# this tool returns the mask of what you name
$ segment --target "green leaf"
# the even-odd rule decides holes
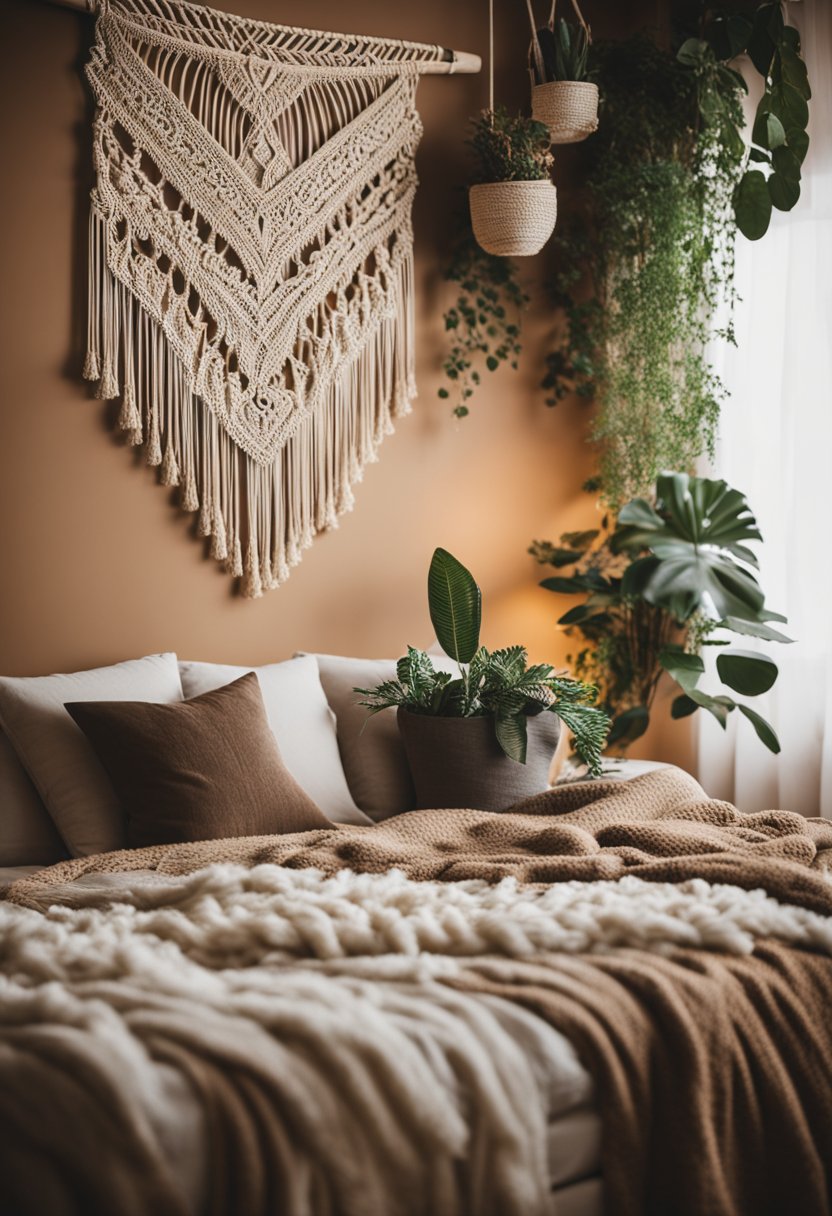
[[[682,45],[677,54],[677,61],[687,66],[699,66],[703,61],[708,52],[709,48],[708,43],[702,40],[694,38],[689,38]]]
[[[717,670],[722,682],[738,693],[748,696],[758,696],[768,691],[776,681],[778,673],[777,665],[766,656],[756,652],[735,650],[719,653],[716,662]]]
[[[698,710],[701,707],[692,698],[685,694],[681,694],[673,700],[671,707],[671,717],[676,720],[689,716]]]
[[[513,760],[522,764],[526,763],[527,739],[527,724],[526,715],[521,712],[503,716],[496,716],[494,722],[496,738],[506,756]]]
[[[735,190],[733,202],[737,226],[747,239],[756,240],[765,235],[769,226],[771,216],[772,202],[765,176],[760,170],[749,170],[743,175]]]
[[[714,697],[704,693],[697,689],[692,689],[687,696],[700,708],[704,708],[715,717],[724,730],[726,726],[728,713],[737,708],[736,703],[730,698],[723,696]]]
[[[541,581],[539,585],[543,588],[550,591],[562,594],[577,594],[587,590],[586,585],[580,576],[574,576],[570,578],[562,577],[551,577]]]
[[[764,148],[773,149],[786,143],[786,132],[783,124],[777,115],[763,108],[767,101],[766,95],[761,100],[753,128],[752,135],[753,142]]]
[[[768,179],[768,187],[773,205],[780,211],[790,211],[800,198],[800,182],[775,171]]]
[[[659,655],[659,662],[663,669],[690,695],[695,689],[699,679],[704,672],[704,663],[701,656],[669,648],[665,648]]]
[[[768,94],[770,109],[783,123],[784,128],[794,127],[805,129],[808,123],[808,106],[805,97],[795,88],[790,84],[785,82],[773,85]]]
[[[807,131],[795,126],[787,127],[787,144],[789,149],[793,152],[799,163],[803,162],[807,153],[809,145],[809,137]]]
[[[771,161],[776,172],[787,179],[799,182],[801,178],[801,163],[794,151],[786,145],[773,150]]]
[[[546,552],[546,563],[556,568],[562,568],[568,565],[573,564],[583,557],[585,550],[573,548],[561,548],[553,547]]]
[[[489,355],[486,359],[486,366],[490,372],[496,371],[499,365],[499,361],[494,355]]]
[[[448,399],[450,394],[446,388],[439,388],[437,395],[440,399]]]
[[[762,621],[753,621],[735,617],[728,617],[716,623],[718,628],[725,628],[742,635],[753,636],[765,640],[783,643],[792,643],[793,639],[774,629]]]
[[[442,548],[437,548],[433,555],[428,575],[428,599],[431,620],[438,640],[444,651],[459,663],[469,663],[478,648],[481,619],[481,592],[472,575],[455,557]]]
[[[749,151],[750,160],[759,163],[771,164],[772,157],[766,152],[752,146]]]
[[[789,47],[781,47],[780,52],[781,71],[783,80],[795,89],[806,100],[811,99],[811,90],[809,85],[806,65],[803,59]]]
[[[775,45],[766,27],[766,22],[761,19],[759,11],[755,16],[753,29],[747,44],[747,52],[757,70],[765,79],[768,75],[775,52]]]
[[[739,710],[752,724],[758,737],[771,752],[778,755],[781,749],[778,737],[770,724],[751,708],[743,705],[738,705]]]
[[[612,746],[625,740],[629,743],[633,742],[644,734],[648,727],[650,718],[649,711],[645,706],[636,706],[625,711],[614,718],[607,740],[608,745]]]

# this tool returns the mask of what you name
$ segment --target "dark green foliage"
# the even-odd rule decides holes
[[[720,299],[732,295],[734,221],[730,204],[744,153],[735,128],[740,119],[740,86],[736,74],[713,63],[699,71],[661,50],[647,38],[593,46],[593,71],[601,89],[603,108],[598,132],[587,141],[584,204],[578,217],[555,232],[555,274],[551,284],[554,303],[566,312],[558,346],[548,355],[545,385],[549,405],[571,392],[597,400],[599,407],[591,436],[600,444],[601,486],[605,500],[614,507],[649,488],[662,468],[689,468],[702,451],[712,449],[722,390],[705,357],[713,311]]]
[[[544,180],[549,177],[553,163],[549,131],[545,125],[521,114],[511,116],[503,106],[491,111],[483,111],[473,122],[473,133],[469,142],[474,155],[474,171],[471,179],[473,183]]]
[[[780,746],[771,727],[754,711],[724,695],[711,696],[698,687],[705,668],[700,651],[703,646],[727,647],[730,633],[787,643],[791,640],[769,624],[784,619],[766,609],[763,594],[755,575],[758,560],[746,543],[763,539],[745,497],[722,481],[664,473],[655,486],[655,506],[642,499],[633,500],[620,510],[617,525],[597,540],[589,532],[572,576],[546,579],[540,584],[548,590],[584,596],[582,603],[559,618],[562,625],[581,634],[587,645],[578,657],[577,672],[598,682],[604,707],[614,719],[608,742],[625,747],[646,730],[660,674],[667,672],[681,688],[671,711],[678,719],[705,707],[724,727],[729,713],[739,708],[766,746],[777,752]],[[733,691],[752,698],[768,691],[777,679],[777,665],[761,653],[732,648],[721,650],[716,663],[718,678]],[[530,549],[539,562],[549,564],[563,550],[538,542]]]
[[[440,399],[454,401],[453,413],[459,418],[469,413],[468,402],[481,382],[484,371],[493,372],[506,363],[516,371],[521,350],[521,316],[529,300],[518,280],[515,263],[511,259],[493,256],[480,248],[466,222],[459,230],[445,278],[459,286],[459,294],[454,305],[444,313],[445,330],[452,336],[452,344],[442,366],[447,382],[437,391]]]
[[[446,653],[460,664],[460,678],[454,679],[448,673],[436,671],[428,654],[411,647],[397,665],[397,678],[370,689],[355,688],[371,714],[392,706],[403,706],[412,712],[450,717],[493,716],[496,737],[507,757],[526,763],[526,717],[545,711],[557,714],[573,732],[576,751],[593,775],[601,773],[600,758],[609,725],[607,716],[594,706],[596,690],[590,685],[556,673],[549,664],[529,665],[526,649],[518,645],[490,652],[479,644],[482,593],[469,571],[444,549],[435,550],[428,579],[429,610],[438,638]]]
[[[532,56],[536,84],[558,81],[584,81],[587,77],[587,64],[590,44],[587,32],[582,26],[557,18],[553,29],[547,25],[535,31],[539,53]]]

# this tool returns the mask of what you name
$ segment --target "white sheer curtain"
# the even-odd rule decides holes
[[[787,5],[788,20],[799,29],[813,94],[810,104],[810,149],[804,165],[801,198],[792,213],[774,212],[768,234],[757,243],[738,237],[736,286],[742,299],[735,312],[738,348],[720,352],[714,360],[732,395],[724,407],[714,472],[747,494],[765,539],[761,551],[761,579],[769,607],[788,615],[787,633],[798,640],[794,646],[766,645],[780,668],[779,680],[769,694],[749,702],[773,723],[783,749],[776,758],[763,747],[747,721],[734,712],[725,733],[707,713],[696,714],[699,778],[712,796],[729,799],[748,812],[777,806],[832,818],[832,0],[805,0]],[[737,639],[737,645],[747,648],[751,639]]]

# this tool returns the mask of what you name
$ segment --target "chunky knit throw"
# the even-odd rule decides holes
[[[101,398],[122,398],[119,425],[159,471],[163,485],[180,487],[182,509],[198,513],[197,534],[210,539],[211,553],[252,597],[280,584],[318,531],[335,526],[339,514],[352,506],[352,486],[414,394],[411,206],[416,186],[414,154],[422,130],[414,100],[419,73],[443,57],[441,47],[306,31],[247,20],[178,0],[101,0],[88,76],[98,103],[93,137],[96,179],[90,215],[89,336],[85,372]]]

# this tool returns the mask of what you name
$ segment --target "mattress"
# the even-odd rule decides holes
[[[602,1190],[600,1175],[601,1118],[592,1104],[592,1082],[568,1040],[532,1012],[502,998],[483,994],[477,998],[488,1005],[533,1063],[536,1075],[543,1079],[548,1094],[549,1114],[547,1153],[552,1192],[552,1216],[602,1216]],[[164,1099],[149,1114],[170,1157],[195,1216],[207,1208],[205,1166],[208,1140],[203,1114],[187,1081],[174,1069],[157,1064],[162,1075]],[[153,871],[134,871],[127,874],[95,874],[77,879],[76,884],[113,887],[165,881]],[[16,879],[37,871],[40,867],[0,867],[0,897]]]

